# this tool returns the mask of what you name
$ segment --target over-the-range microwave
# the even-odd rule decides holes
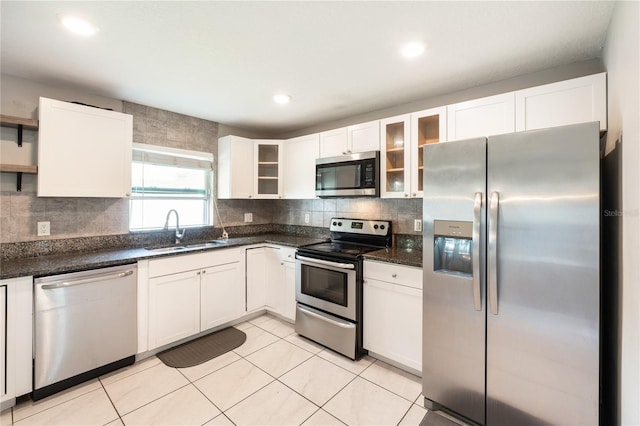
[[[316,160],[316,195],[321,198],[340,197],[379,197],[380,155],[379,150],[326,158],[320,158]]]

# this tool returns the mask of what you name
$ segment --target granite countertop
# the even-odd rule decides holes
[[[158,258],[183,254],[237,247],[246,245],[266,243],[294,247],[326,241],[325,239],[294,235],[280,234],[261,234],[228,239],[227,243],[218,245],[214,247],[185,249],[177,252],[158,253],[142,248],[128,248],[83,252],[74,252],[26,258],[18,258],[2,259],[0,266],[0,279],[6,279],[27,276],[38,277],[127,264],[136,262],[143,259]]]
[[[422,250],[414,248],[413,249],[409,249],[401,247],[393,247],[370,252],[364,255],[365,260],[373,260],[399,264],[416,267],[422,267]]]
[[[39,277],[134,263],[143,259],[159,258],[184,254],[244,246],[255,244],[274,244],[295,247],[327,241],[327,239],[305,236],[277,233],[267,233],[233,238],[229,239],[227,243],[207,248],[189,248],[175,252],[154,252],[141,247],[111,249],[81,252],[80,251],[23,258],[15,258],[3,259],[0,264],[0,279],[6,279],[27,276]],[[422,267],[422,251],[416,248],[412,249],[397,247],[366,253],[365,259],[380,261],[418,267]],[[195,241],[184,244],[198,243]]]

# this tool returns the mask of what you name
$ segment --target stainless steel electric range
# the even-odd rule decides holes
[[[297,302],[295,329],[297,333],[321,344],[354,360],[359,358],[365,353],[362,346],[362,300],[363,278],[363,254],[391,246],[391,222],[379,220],[364,220],[340,218],[333,218],[330,225],[331,241],[301,247],[296,250],[296,298]]]

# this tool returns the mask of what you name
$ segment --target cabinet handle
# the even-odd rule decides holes
[[[284,262],[281,262],[280,265],[283,266],[284,264]]]
[[[406,197],[408,197],[408,194],[406,193],[403,195]]]
[[[416,197],[417,194],[416,193],[412,193],[412,197]]]
[[[206,272],[207,271],[202,271],[203,276]]]
[[[199,271],[198,270],[197,275],[201,275],[201,271]]]
[[[342,154],[345,155],[348,153],[345,151],[343,151]]]
[[[249,194],[248,198],[252,198],[251,194],[250,196]]]
[[[288,258],[292,258],[292,255],[290,254],[289,253]]]
[[[395,274],[394,272],[392,275],[393,278],[396,278],[397,276],[396,272]]]

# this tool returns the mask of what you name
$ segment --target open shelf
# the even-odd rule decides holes
[[[0,164],[0,172],[23,173],[33,174],[37,174],[37,166],[27,165]]]
[[[6,127],[19,128],[21,125],[24,129],[33,130],[38,130],[38,120],[11,116],[5,115],[0,115],[0,121],[2,127]]]
[[[22,147],[23,133],[23,129],[32,130],[38,130],[39,125],[38,120],[34,119],[24,118],[5,115],[0,115],[0,124],[2,127],[17,128],[17,136],[16,140],[18,147]],[[29,165],[0,164],[0,172],[5,172],[16,173],[16,188],[19,193],[21,190],[23,173],[37,174],[37,166]]]

